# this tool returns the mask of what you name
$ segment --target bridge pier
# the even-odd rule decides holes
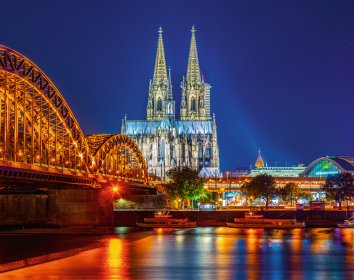
[[[113,198],[112,194],[108,189],[70,188],[51,188],[38,193],[38,191],[31,193],[23,191],[0,193],[0,227],[9,226],[24,226],[37,225],[41,226],[56,225],[62,227],[87,227],[108,226],[112,226],[113,212],[112,206]]]
[[[110,197],[106,195],[108,193],[103,189],[48,189],[48,205],[49,221],[54,224],[58,224],[60,226],[110,226],[112,219],[112,201]]]

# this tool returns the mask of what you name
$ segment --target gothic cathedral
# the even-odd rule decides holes
[[[129,120],[125,117],[122,121],[121,133],[130,136],[136,141],[146,160],[150,173],[160,177],[165,180],[167,171],[176,166],[188,166],[201,171],[202,176],[219,177],[219,152],[217,140],[217,131],[215,115],[211,118],[210,113],[210,85],[205,82],[200,72],[194,26],[193,25],[190,47],[187,71],[186,77],[182,78],[181,89],[182,93],[180,111],[180,121],[175,118],[175,102],[173,98],[170,68],[167,72],[162,33],[162,28],[159,29],[158,43],[153,77],[150,81],[147,106],[147,120]]]

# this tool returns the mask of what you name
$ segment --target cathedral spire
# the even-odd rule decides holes
[[[158,83],[167,82],[167,74],[165,57],[163,41],[162,35],[163,31],[161,25],[158,31],[159,35],[158,42],[156,57],[154,70],[153,81],[154,83]]]
[[[168,75],[167,71],[163,40],[162,35],[162,29],[160,26],[158,33],[159,33],[154,72],[153,78],[149,86],[149,94],[147,108],[147,121],[157,121],[161,120],[166,117],[170,118],[174,118],[175,114],[174,113],[175,104],[173,100],[171,84],[169,79],[170,73]]]
[[[191,38],[189,55],[187,73],[187,82],[191,83],[195,83],[195,82],[199,83],[201,79],[200,76],[200,71],[198,57],[196,41],[195,34],[196,29],[195,29],[194,25],[193,25],[191,30],[192,34]]]

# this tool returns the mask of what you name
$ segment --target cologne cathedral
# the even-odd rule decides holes
[[[146,120],[128,120],[125,116],[122,122],[121,133],[130,136],[136,141],[146,160],[150,173],[160,177],[165,180],[167,171],[176,166],[188,166],[200,171],[202,176],[209,177],[219,177],[219,152],[217,140],[217,130],[215,116],[210,116],[210,85],[204,81],[200,71],[194,25],[192,30],[187,70],[186,76],[182,78],[181,89],[180,120],[176,118],[175,103],[172,90],[171,75],[170,67],[167,71],[161,26],[159,31],[156,57],[153,77],[149,84]]]

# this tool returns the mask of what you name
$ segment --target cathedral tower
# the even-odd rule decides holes
[[[182,90],[182,95],[180,112],[181,120],[210,120],[210,90],[211,86],[207,83],[205,83],[203,77],[201,76],[199,63],[197,49],[195,34],[195,29],[193,25],[191,32],[192,32],[189,55],[188,63],[186,79],[184,76],[181,86]]]
[[[188,166],[210,176],[216,177],[220,176],[219,167],[219,155],[216,120],[215,116],[210,117],[210,85],[204,82],[200,72],[194,26],[192,30],[187,73],[182,83],[181,119],[175,119],[175,103],[173,99],[170,67],[167,69],[161,26],[159,31],[155,64],[153,78],[150,80],[146,120],[128,120],[126,116],[122,120],[121,133],[128,135],[136,142],[144,157],[148,166],[149,173],[160,177],[162,181],[166,179],[166,172],[177,166]]]
[[[147,121],[159,121],[165,118],[174,119],[175,115],[175,103],[173,99],[172,90],[171,77],[170,68],[168,75],[167,72],[165,56],[162,34],[162,29],[160,26],[159,31],[159,34],[157,50],[154,71],[153,79],[149,82],[149,92],[147,108]]]

